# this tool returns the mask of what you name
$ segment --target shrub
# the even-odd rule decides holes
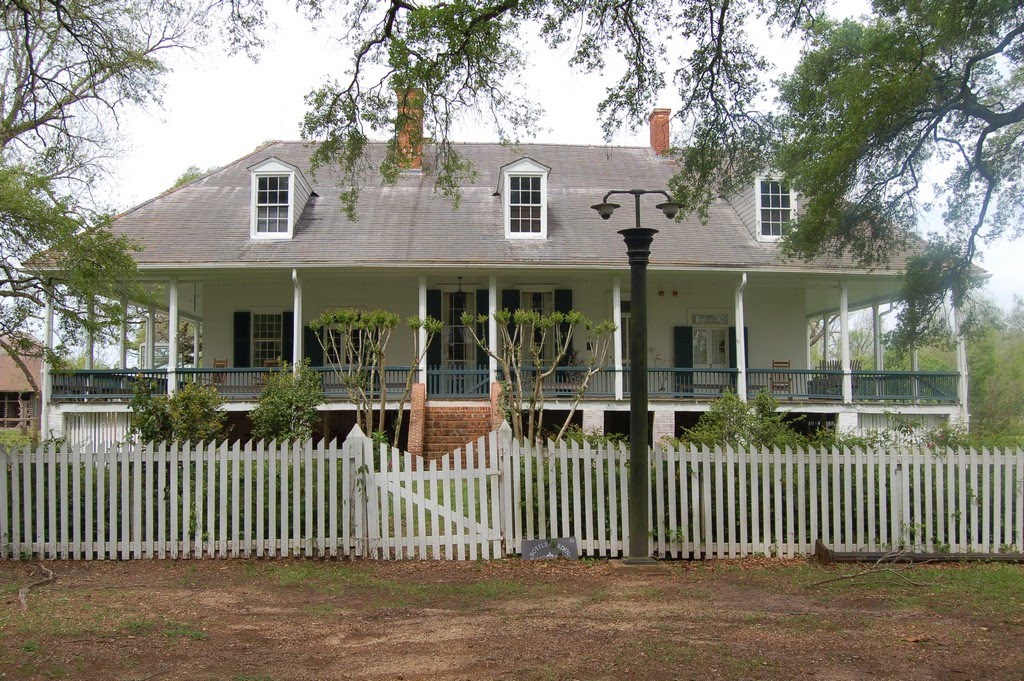
[[[266,385],[259,399],[259,403],[249,416],[253,426],[253,437],[257,439],[285,441],[303,441],[312,437],[315,425],[319,419],[318,406],[325,401],[319,373],[309,366],[309,361],[305,360],[296,374],[287,363],[282,368],[267,375]]]
[[[141,442],[178,441],[205,442],[217,440],[225,436],[224,423],[228,415],[220,410],[223,400],[214,386],[205,386],[193,383],[186,384],[171,397],[164,394],[153,394],[156,386],[152,381],[143,380],[136,383],[130,405],[131,415],[131,434]]]

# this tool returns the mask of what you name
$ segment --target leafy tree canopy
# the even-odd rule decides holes
[[[535,34],[581,71],[608,73],[608,86],[597,112],[608,138],[623,125],[638,126],[666,88],[676,91],[676,145],[671,152],[679,164],[669,189],[686,211],[706,217],[710,201],[749,185],[754,174],[774,167],[802,194],[804,211],[785,243],[791,256],[852,255],[861,266],[877,267],[912,246],[923,254],[909,263],[900,340],[927,342],[945,329],[939,319],[952,294],[963,307],[978,282],[969,276],[980,239],[1020,234],[1022,179],[1024,9],[1016,0],[876,2],[861,21],[831,22],[821,0],[615,0],[445,0],[434,3],[302,0],[315,18],[328,8],[340,11],[355,54],[352,69],[309,94],[303,134],[324,141],[314,152],[314,166],[339,166],[357,188],[372,131],[389,134],[409,119],[407,104],[422,104],[425,136],[433,140],[437,189],[457,200],[459,183],[474,173],[448,139],[455,122],[470,115],[492,120],[504,141],[529,134],[541,110],[520,83],[525,44]],[[779,42],[752,34],[750,26],[806,39],[798,68],[778,83],[780,111],[772,112],[769,55]],[[917,235],[922,185],[930,182],[926,168],[946,171],[937,188],[945,200],[946,233],[935,235],[922,250]],[[386,181],[394,179],[403,159],[393,139],[380,166]],[[353,217],[356,188],[342,196]]]
[[[777,166],[805,196],[799,227],[786,238],[787,251],[801,257],[849,253],[866,266],[883,265],[896,253],[916,244],[922,186],[935,181],[935,195],[941,197],[946,232],[934,234],[908,265],[899,341],[931,340],[945,329],[944,306],[950,295],[965,309],[972,290],[980,283],[972,266],[980,241],[1006,236],[1021,237],[1024,197],[1024,6],[1014,0],[951,1],[919,0],[910,3],[876,0],[871,15],[861,21],[817,21],[806,30],[810,43],[794,73],[781,81],[780,91],[788,137],[780,147]]]
[[[144,299],[144,293],[133,285],[135,270],[131,243],[109,231],[109,211],[93,199],[93,189],[104,180],[104,163],[117,151],[116,118],[127,107],[159,103],[164,53],[208,42],[212,26],[223,26],[222,33],[232,49],[253,51],[260,45],[256,28],[265,16],[259,0],[223,0],[151,2],[144,0],[37,0],[4,3],[0,11],[0,182],[0,346],[16,359],[41,353],[39,344],[30,340],[47,295],[51,296],[57,317],[59,337],[66,343],[75,343],[83,329],[101,332],[121,316],[120,298]],[[21,362],[29,381],[36,380]]]

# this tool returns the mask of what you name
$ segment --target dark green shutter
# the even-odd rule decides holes
[[[324,366],[323,349],[319,341],[318,332],[307,326],[303,328],[303,351],[304,358],[309,359],[311,366],[316,367]]]
[[[691,326],[678,326],[674,328],[674,368],[692,368],[693,362],[693,330]]]
[[[729,368],[737,368],[736,339],[736,327],[730,326],[728,330],[729,356]],[[744,335],[745,363],[748,369],[750,367],[749,360],[749,338],[748,327],[744,326]]]
[[[427,289],[426,304],[427,315],[442,321],[442,291],[435,289]],[[441,365],[442,361],[442,334],[436,334],[427,349],[426,359],[428,367],[436,367]]]
[[[302,327],[302,356],[309,360],[309,367],[324,367],[324,349],[319,342],[319,335],[314,331],[308,327]]]
[[[234,367],[249,368],[251,363],[251,313],[247,311],[236,311],[234,314],[233,333],[234,341],[234,358],[233,363]]]
[[[508,310],[511,314],[520,308],[520,292],[515,289],[503,289],[501,293],[501,309]],[[514,332],[514,323],[511,319],[507,326],[510,337]]]
[[[554,309],[555,312],[566,313],[571,312],[573,307],[573,294],[572,289],[555,289],[553,297]],[[563,362],[564,365],[579,364],[578,359],[575,358],[575,349],[572,342],[567,350],[567,354]],[[560,326],[560,332],[563,336],[568,333],[570,324],[565,323]]]
[[[488,316],[489,310],[489,289],[478,289],[476,293],[476,313],[478,317],[483,316]],[[487,369],[489,365],[489,359],[485,350],[478,346],[476,351],[477,353],[477,367],[480,369]],[[478,337],[485,338],[489,324],[478,324],[476,329]]]
[[[282,360],[289,363],[293,362],[294,348],[294,338],[293,334],[294,326],[294,311],[286,311],[282,313]]]

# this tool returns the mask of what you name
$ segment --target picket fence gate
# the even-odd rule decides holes
[[[98,559],[296,556],[395,559],[483,559],[518,554],[523,540],[575,536],[581,555],[620,557],[629,545],[628,454],[625,444],[593,445],[563,442],[532,446],[515,443],[507,426],[432,462],[373,442],[356,429],[343,443],[162,444],[155,446],[53,447],[0,452],[0,557]],[[797,556],[811,553],[816,538],[841,551],[915,550],[991,553],[1024,552],[1024,451],[944,449],[758,449],[655,447],[650,454],[650,554],[674,558],[726,558],[752,555]]]

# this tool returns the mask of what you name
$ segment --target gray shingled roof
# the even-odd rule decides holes
[[[262,264],[271,265],[486,265],[625,266],[624,246],[616,230],[631,226],[635,216],[631,205],[625,205],[607,222],[590,209],[609,189],[662,188],[673,173],[673,165],[647,148],[526,144],[509,147],[496,144],[458,144],[457,149],[476,165],[477,179],[463,188],[462,204],[455,210],[450,200],[434,192],[427,153],[424,173],[404,173],[395,186],[366,183],[357,205],[358,222],[352,222],[342,213],[336,174],[322,169],[314,178],[309,171],[310,146],[300,142],[274,142],[190,184],[135,207],[118,217],[113,228],[139,242],[144,250],[136,256],[141,267]],[[643,215],[644,226],[659,228],[652,256],[652,267],[739,267],[751,269],[855,269],[851,262],[822,259],[810,264],[783,260],[774,244],[756,242],[727,201],[712,204],[708,223],[703,226],[695,216],[671,223],[654,209],[654,200]],[[317,195],[310,198],[290,241],[255,241],[250,238],[250,180],[247,168],[273,156],[301,168]],[[509,240],[504,238],[501,197],[495,195],[500,167],[525,155],[551,168],[548,184],[548,238],[544,240]]]

